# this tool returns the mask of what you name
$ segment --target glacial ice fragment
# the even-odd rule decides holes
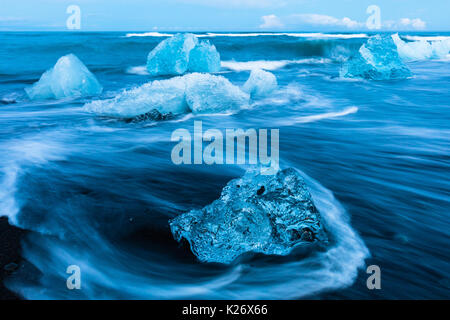
[[[155,110],[160,113],[163,120],[167,114],[177,115],[190,112],[197,113],[215,113],[235,111],[249,104],[249,96],[238,87],[232,84],[224,77],[207,74],[193,73],[164,80],[155,80],[130,90],[126,90],[111,99],[93,101],[85,105],[84,109],[89,112],[107,116],[123,118],[132,118],[138,116],[144,115]]]
[[[189,107],[193,113],[218,113],[226,111],[235,111],[249,104],[249,95],[233,84],[227,79],[221,76],[217,76],[208,74],[196,73],[184,75],[186,83],[186,100]]]
[[[361,46],[358,53],[344,63],[340,71],[340,76],[350,78],[359,78],[375,80],[403,79],[411,76],[411,72],[407,66],[403,63],[398,54],[396,45],[390,35],[376,35],[369,38],[367,42]]]
[[[42,99],[59,99],[67,97],[82,97],[86,96],[97,95],[102,92],[102,87],[99,83],[96,78],[82,62],[73,54],[69,54],[60,58],[57,62],[54,67],[45,72],[41,77],[40,80],[25,90],[29,98],[33,100]]]
[[[163,115],[168,114],[180,114],[190,112],[185,97],[185,81],[183,77],[175,77],[167,80],[156,80],[142,85],[133,89],[126,90],[111,99],[93,101],[85,105],[84,110],[102,115],[115,117],[128,118],[143,115],[155,110]]]
[[[244,85],[243,90],[248,93],[249,93],[252,98],[257,97],[261,97],[265,96],[269,94],[277,88],[277,81],[276,77],[272,73],[259,69],[253,69],[248,79]]]
[[[392,38],[397,47],[398,52],[401,59],[405,61],[411,61],[433,59],[444,59],[449,58],[450,48],[450,39],[429,42],[425,40],[406,42],[401,39],[398,34],[393,34]]]
[[[147,69],[151,75],[179,75],[184,73],[187,71],[189,63],[189,52],[198,44],[198,39],[192,34],[177,34],[172,37],[166,39],[161,42],[149,53],[147,61]]]
[[[321,216],[313,202],[311,196],[303,179],[295,169],[290,168],[280,171],[275,175],[261,175],[259,171],[249,171],[241,178],[232,180],[225,186],[219,199],[201,209],[196,209],[180,215],[169,222],[171,230],[176,240],[180,241],[184,238],[189,242],[192,252],[203,262],[230,263],[240,255],[246,252],[253,252],[277,255],[288,255],[294,247],[313,242],[327,242],[327,237],[321,220]]]
[[[220,56],[215,47],[207,41],[198,41],[197,37],[192,34],[177,34],[172,37],[162,41],[149,53],[147,61],[147,69],[150,75],[180,75],[186,72],[216,72],[220,70]]]
[[[208,40],[199,42],[190,52],[189,57],[189,62],[188,71],[193,72],[210,72],[212,73],[220,71],[221,65],[220,56],[214,45],[211,45]]]

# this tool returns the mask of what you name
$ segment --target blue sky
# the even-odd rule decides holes
[[[367,30],[365,22],[369,16],[366,12],[368,5],[376,5],[380,8],[382,30],[450,31],[450,0],[444,0],[280,0],[127,0],[123,1],[113,0],[1,0],[0,19],[0,30],[65,30],[68,16],[66,10],[69,5],[78,5],[81,10],[81,30],[87,31],[102,30],[169,31],[343,31],[349,32]]]

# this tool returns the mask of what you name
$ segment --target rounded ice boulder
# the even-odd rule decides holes
[[[249,93],[252,98],[257,97],[261,97],[265,96],[269,94],[277,88],[277,81],[276,77],[272,73],[265,71],[261,69],[253,69],[248,79],[244,85],[243,90],[248,93]]]
[[[81,97],[97,95],[101,93],[103,88],[102,87],[96,78],[82,62],[73,54],[69,54],[60,58],[57,62],[54,67],[45,72],[41,77],[40,80],[25,90],[29,98],[33,100],[44,99],[59,99],[69,97]]]

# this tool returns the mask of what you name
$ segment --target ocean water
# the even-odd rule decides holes
[[[145,71],[146,55],[168,34],[115,32],[103,33],[0,33],[0,215],[9,217],[10,223],[29,231],[22,243],[23,267],[6,280],[6,286],[26,299],[238,299],[348,298],[353,299],[450,298],[449,210],[450,206],[450,58],[433,59],[425,57],[406,63],[414,75],[410,79],[391,81],[349,80],[339,78],[340,65],[367,40],[368,34],[226,34],[198,33],[216,46],[221,55],[222,67],[220,74],[236,85],[244,85],[252,68],[258,67],[272,72],[278,79],[279,88],[266,98],[255,101],[250,108],[233,114],[181,116],[165,121],[128,122],[84,112],[83,105],[95,99],[103,99],[153,80]],[[251,255],[240,258],[230,265],[199,263],[186,245],[177,244],[170,232],[168,220],[184,212],[207,205],[217,198],[228,181],[244,174],[246,165],[173,165],[170,155],[174,144],[170,140],[172,132],[180,127],[192,131],[195,120],[203,121],[203,129],[250,128],[280,128],[280,164],[282,168],[294,167],[304,175],[316,205],[323,216],[333,240],[326,249],[310,252],[294,252],[286,257]],[[96,76],[105,89],[100,97],[38,101],[27,100],[24,89],[33,83],[62,56],[70,53],[76,54]],[[381,290],[368,290],[366,286],[366,267],[373,264],[381,268]],[[78,264],[82,273],[82,290],[68,290],[66,267]],[[400,35],[408,41],[448,39],[449,33],[410,33]]]

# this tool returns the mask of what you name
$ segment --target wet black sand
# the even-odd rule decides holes
[[[19,266],[21,261],[21,257],[20,255],[21,249],[20,245],[21,239],[25,232],[25,231],[17,228],[10,225],[5,217],[0,217],[0,300],[16,300],[20,298],[5,287],[3,283],[4,281],[11,273],[15,272],[15,265]]]

